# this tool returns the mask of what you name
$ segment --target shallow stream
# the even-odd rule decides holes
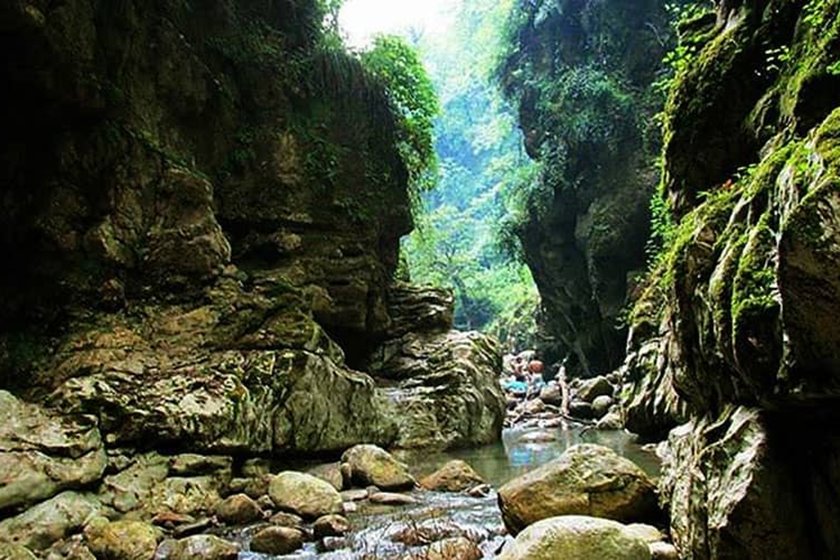
[[[485,558],[493,558],[504,542],[505,534],[495,492],[483,498],[476,498],[465,495],[415,491],[410,494],[419,502],[413,505],[394,507],[362,503],[357,512],[347,514],[354,531],[346,538],[332,542],[333,551],[319,551],[315,542],[291,555],[274,557],[248,552],[241,553],[240,558],[247,560],[285,559],[362,560],[400,558],[423,549],[416,536],[435,535],[439,538],[468,535],[480,542]],[[651,475],[658,475],[658,458],[634,442],[632,436],[624,432],[584,431],[579,425],[564,429],[506,429],[501,442],[480,448],[445,452],[403,453],[399,457],[410,466],[418,478],[430,473],[452,459],[462,459],[474,467],[495,489],[515,477],[538,467],[559,456],[566,448],[579,443],[595,443],[607,446],[635,462]],[[234,537],[246,548],[250,533],[246,530]]]

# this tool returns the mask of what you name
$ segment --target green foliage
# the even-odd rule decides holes
[[[461,0],[451,32],[444,36],[420,37],[418,48],[431,69],[433,82],[438,92],[443,111],[435,122],[436,133],[435,146],[439,160],[439,182],[437,188],[422,195],[423,210],[417,217],[417,230],[404,242],[403,253],[413,281],[452,288],[456,296],[456,325],[461,328],[478,328],[507,341],[510,336],[523,345],[533,344],[535,336],[535,318],[539,305],[539,297],[529,270],[523,263],[519,240],[511,230],[503,228],[508,214],[526,212],[519,185],[531,182],[538,168],[522,152],[514,115],[491,80],[498,52],[502,47],[502,27],[513,4],[513,0]]]
[[[544,106],[543,111],[545,128],[554,132],[570,151],[582,154],[589,150],[607,150],[612,156],[617,152],[623,140],[630,136],[638,125],[636,121],[637,107],[631,94],[621,82],[621,77],[591,66],[569,68],[565,71],[561,80],[546,82],[542,87],[541,101]]]
[[[391,101],[399,117],[399,132],[398,147],[408,170],[410,185],[415,192],[427,191],[435,185],[436,157],[434,147],[434,120],[440,110],[438,99],[433,85],[416,51],[402,38],[394,36],[379,36],[375,40],[371,49],[362,53],[361,59],[365,68],[384,83]]]
[[[665,6],[673,29],[679,41],[671,50],[667,52],[663,60],[665,70],[663,74],[653,85],[654,90],[666,94],[670,92],[677,78],[685,72],[694,60],[706,38],[703,32],[702,25],[699,31],[695,28],[706,18],[714,14],[714,4],[706,0],[669,4]]]

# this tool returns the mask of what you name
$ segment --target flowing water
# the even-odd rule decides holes
[[[432,534],[441,537],[467,535],[480,542],[486,558],[493,558],[506,538],[495,492],[481,499],[465,495],[415,491],[411,495],[418,500],[417,504],[399,507],[361,504],[358,511],[348,515],[354,530],[347,538],[330,542],[332,551],[319,551],[315,543],[308,543],[305,548],[291,555],[274,557],[248,552],[239,555],[244,560],[290,559],[359,560],[397,558],[423,550],[416,542],[417,535]],[[461,459],[472,465],[495,489],[515,477],[538,467],[557,457],[570,446],[580,443],[596,443],[609,447],[632,460],[651,475],[658,475],[659,465],[655,455],[642,449],[626,432],[583,431],[580,427],[573,426],[566,429],[543,430],[539,429],[506,429],[501,442],[480,448],[445,452],[403,453],[399,457],[410,466],[418,478],[430,473],[451,459]],[[246,548],[250,532],[246,531],[235,536]]]

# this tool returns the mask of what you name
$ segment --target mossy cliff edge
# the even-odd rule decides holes
[[[648,237],[649,205],[656,181],[655,157],[661,147],[653,117],[663,102],[661,92],[653,87],[663,70],[662,60],[672,40],[666,3],[658,0],[546,1],[520,2],[511,18],[511,45],[499,71],[505,93],[517,106],[527,152],[542,168],[533,184],[523,186],[524,202],[515,231],[540,292],[544,312],[540,318],[544,341],[541,352],[549,362],[564,361],[570,375],[590,377],[619,366],[624,358],[625,329],[619,326],[639,276],[644,272],[645,246]]]
[[[625,375],[625,417],[628,429],[654,438],[670,431],[669,450],[660,492],[670,511],[672,536],[686,558],[832,558],[840,555],[840,534],[835,523],[840,515],[837,404],[840,393],[840,280],[840,178],[840,2],[829,0],[800,1],[725,1],[716,3],[716,17],[700,17],[682,26],[681,44],[692,46],[691,57],[676,76],[665,111],[664,173],[661,194],[670,212],[661,217],[664,246],[632,315]]]

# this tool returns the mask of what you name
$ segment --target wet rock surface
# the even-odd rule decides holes
[[[519,478],[512,480],[499,489],[499,503],[507,528],[515,535],[533,523],[551,517],[566,515],[585,515],[629,522],[634,521],[655,520],[659,514],[655,484],[638,466],[605,447],[587,444],[582,444],[571,448],[557,459]]]
[[[286,471],[279,474],[272,479],[269,489],[269,495],[276,506],[282,510],[307,518],[315,519],[324,515],[339,513],[343,512],[341,495],[333,486],[326,482],[310,475],[290,471]]]
[[[424,478],[420,482],[421,486],[431,491],[462,492],[481,485],[485,483],[484,479],[466,462],[458,460],[454,460],[449,462],[438,470]]]
[[[670,511],[671,532],[683,555],[700,560],[729,557],[756,559],[836,557],[840,552],[838,532],[821,521],[838,515],[837,500],[814,499],[824,482],[809,483],[795,491],[801,481],[836,480],[838,445],[836,410],[840,372],[836,358],[838,329],[832,323],[840,305],[833,268],[840,243],[837,225],[838,111],[836,98],[823,98],[823,87],[836,87],[837,77],[828,77],[825,61],[835,59],[824,46],[837,40],[837,1],[819,4],[831,26],[815,25],[809,8],[778,2],[716,2],[716,10],[682,38],[695,44],[698,62],[677,80],[664,117],[671,132],[664,146],[664,192],[676,234],[650,277],[632,314],[628,358],[622,370],[628,394],[624,413],[628,428],[652,439],[668,438],[671,449],[660,491]],[[797,52],[796,60],[779,72],[759,78],[768,43],[785,52]],[[746,175],[737,173],[745,165],[751,169]]]
[[[612,520],[581,516],[564,516],[545,519],[534,524],[518,535],[514,542],[506,546],[499,560],[553,560],[561,558],[571,560],[651,560],[650,548],[645,540],[628,531],[625,526]]]
[[[107,459],[95,418],[82,416],[63,417],[53,414],[39,406],[25,403],[5,391],[0,391],[0,478],[2,482],[0,489],[0,512],[9,508],[31,505],[52,497],[63,490],[80,488],[98,480],[105,470]]]
[[[348,483],[361,487],[374,486],[384,490],[403,490],[412,488],[416,483],[407,466],[399,462],[390,454],[381,448],[370,445],[358,445],[348,450],[341,456],[341,468],[349,474]]]

